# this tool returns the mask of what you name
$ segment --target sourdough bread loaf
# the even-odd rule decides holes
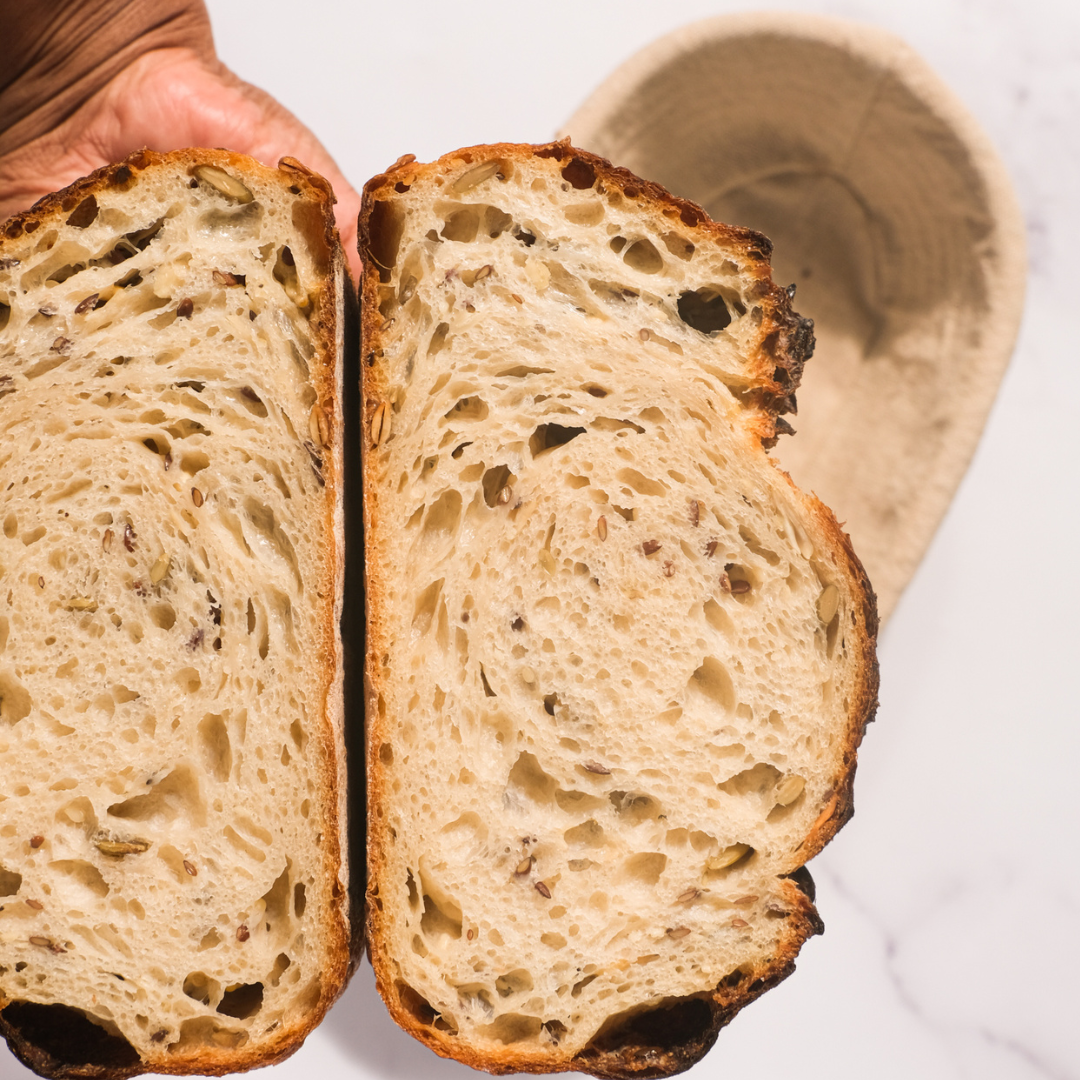
[[[350,963],[339,610],[343,569],[341,356],[348,285],[327,182],[288,158],[276,170],[222,150],[136,154],[45,200],[0,228],[0,876],[0,1029],[23,1062],[45,1075],[122,1076],[141,1072],[218,1073],[268,1063],[295,1049],[342,989]]]
[[[845,537],[827,508],[799,491],[765,454],[785,425],[813,334],[769,276],[769,242],[761,235],[711,222],[699,208],[566,143],[473,147],[423,166],[406,157],[366,186],[361,224],[368,647],[369,949],[381,992],[397,1022],[440,1053],[494,1072],[584,1070],[599,1076],[665,1076],[697,1061],[737,1010],[790,972],[801,942],[821,928],[804,865],[849,817],[856,747],[876,704],[875,597]]]

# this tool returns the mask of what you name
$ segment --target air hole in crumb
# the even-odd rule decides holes
[[[549,804],[553,801],[558,785],[555,779],[544,770],[535,756],[527,752],[522,752],[508,774],[508,784],[532,801],[543,804]]]
[[[430,508],[427,513],[423,524],[423,532],[430,536],[448,536],[456,531],[461,518],[462,506],[462,497],[458,491],[451,489],[443,493]]]
[[[774,789],[783,774],[771,764],[759,763],[749,769],[742,770],[727,781],[718,785],[719,789],[733,796],[742,797],[752,795],[765,796]]]
[[[67,218],[67,224],[80,229],[85,229],[97,219],[99,208],[95,195],[88,195],[74,210]]]
[[[551,423],[538,425],[529,441],[530,450],[534,458],[544,452],[566,444],[587,430],[583,427],[569,427]]]
[[[183,816],[195,824],[201,824],[205,818],[206,806],[201,795],[197,773],[189,765],[181,765],[173,770],[147,793],[110,805],[106,813],[111,817],[133,821],[167,823]]]
[[[701,695],[708,701],[713,703],[729,713],[734,711],[737,703],[733,682],[725,666],[716,657],[706,657],[700,667],[696,669],[688,683],[688,690]]]
[[[477,396],[469,396],[460,399],[444,416],[445,419],[472,421],[480,421],[487,418],[489,410],[483,399]]]
[[[198,472],[205,469],[209,466],[209,457],[204,453],[197,451],[182,453],[180,460],[180,467],[182,471],[189,475],[194,475]]]
[[[644,1012],[636,1008],[609,1017],[580,1055],[585,1064],[599,1054],[616,1054],[625,1049],[647,1047],[661,1051],[703,1044],[713,1026],[713,1011],[707,1002],[699,998],[683,999]]]
[[[249,1037],[246,1031],[223,1027],[210,1017],[204,1016],[182,1021],[180,1025],[180,1033],[178,1041],[169,1043],[168,1050],[170,1054],[185,1054],[197,1049],[201,1050],[207,1047],[212,1047],[216,1050],[234,1050],[245,1044]]]
[[[542,1022],[539,1017],[513,1013],[508,1013],[499,1016],[494,1022],[480,1029],[487,1037],[507,1045],[536,1040],[540,1033]],[[560,938],[565,946],[565,940],[558,935],[542,935],[541,940]],[[560,947],[552,941],[545,941],[545,943]]]
[[[223,716],[218,714],[206,714],[197,727],[204,763],[211,776],[220,783],[226,782],[231,774],[232,762],[231,743]]]
[[[195,694],[201,687],[201,677],[198,671],[193,667],[187,667],[179,670],[173,677],[173,681],[185,692],[189,694]]]
[[[428,1001],[410,986],[404,982],[399,980],[394,984],[402,1008],[422,1026],[430,1026],[434,1021],[437,1014]]]
[[[271,887],[262,897],[266,927],[268,931],[276,930],[279,924],[287,928],[289,924],[289,903],[292,891],[290,885],[291,862],[286,858],[286,865]],[[268,832],[261,836],[256,837],[265,843],[271,843],[272,837]],[[251,831],[252,822],[247,828]],[[256,825],[253,829],[258,830]]]
[[[680,234],[672,231],[664,234],[660,237],[668,251],[673,255],[685,261],[691,258],[695,250],[695,245]]]
[[[573,224],[584,226],[591,226],[599,223],[605,218],[605,211],[604,204],[598,200],[591,200],[586,202],[576,203],[566,207],[564,213],[567,220]]]
[[[527,992],[533,990],[534,984],[531,974],[527,969],[519,968],[506,973],[497,978],[495,984],[496,991],[500,997],[506,998],[516,994]]]
[[[0,671],[0,722],[12,726],[24,719],[32,711],[32,699],[29,693],[12,671]]]
[[[574,189],[581,190],[591,189],[596,184],[596,170],[591,164],[579,158],[573,158],[561,171],[563,178],[569,182]]]
[[[22,881],[22,875],[12,871],[8,871],[0,866],[0,897],[14,896],[18,892],[21,887]]]
[[[429,940],[435,937],[446,936],[456,940],[462,937],[462,915],[460,907],[447,895],[441,895],[437,901],[428,891],[423,896],[423,913],[421,919],[421,931]]]
[[[405,221],[405,211],[396,202],[376,201],[369,218],[368,231],[370,239],[369,252],[372,260],[379,269],[381,283],[389,282],[392,269],[396,264]]]
[[[292,962],[290,957],[284,953],[280,953],[276,958],[270,974],[270,980],[271,986],[275,987],[279,985],[281,977],[291,966]]]
[[[731,323],[731,315],[724,298],[718,291],[707,288],[696,290],[689,290],[682,293],[677,303],[678,312],[683,321],[693,328],[704,334],[713,334],[726,328]]]
[[[203,972],[198,971],[189,974],[185,979],[183,985],[183,993],[190,998],[204,1005],[208,1005],[212,1002],[216,1003],[220,1000],[221,992],[219,983]]]
[[[646,794],[634,792],[612,791],[609,795],[609,800],[618,814],[632,825],[637,825],[659,819],[662,813],[661,805],[657,800]]]
[[[250,386],[246,385],[239,388],[236,394],[237,398],[249,413],[260,418],[268,417],[268,411],[260,396]]]
[[[651,275],[660,272],[664,267],[664,261],[659,252],[650,240],[644,238],[635,242],[628,247],[623,255],[624,262],[633,269],[645,274]]]
[[[597,848],[604,846],[605,840],[605,834],[603,829],[595,820],[591,818],[565,831],[563,837],[567,845]]]
[[[432,625],[444,582],[445,578],[441,578],[427,586],[416,599],[411,626],[416,635],[422,636],[426,634]]]
[[[303,753],[307,745],[308,737],[304,730],[300,720],[294,720],[290,726],[290,734],[297,748]]]
[[[58,860],[49,863],[49,869],[64,874],[72,881],[86,889],[95,896],[103,898],[108,895],[110,888],[96,866],[83,860]],[[3,883],[0,879],[0,896],[3,896]]]
[[[240,1019],[247,1019],[255,1015],[261,1010],[264,991],[262,983],[257,982],[249,984],[241,984],[230,988],[225,991],[216,1009],[218,1013]]]
[[[511,475],[510,470],[506,465],[498,465],[486,470],[481,481],[486,505],[491,508],[496,507],[500,493],[506,486]]]
[[[733,637],[735,633],[734,623],[725,610],[713,599],[709,599],[703,606],[703,612],[710,626],[726,637]]]
[[[456,242],[471,242],[475,240],[480,225],[480,208],[475,206],[465,206],[447,215],[441,234],[445,239]]]
[[[176,612],[172,605],[168,603],[157,604],[150,608],[149,613],[150,621],[157,627],[164,630],[170,630],[176,621]]]
[[[625,468],[618,472],[617,477],[622,483],[626,484],[637,493],[648,496],[661,497],[668,493],[668,486],[661,481],[650,479],[635,469]]]
[[[661,853],[649,852],[642,852],[631,855],[622,862],[622,873],[625,877],[649,886],[656,886],[668,860],[667,856]]]
[[[449,325],[445,322],[440,322],[435,328],[428,346],[428,356],[436,356],[444,347],[446,343],[449,331]]]

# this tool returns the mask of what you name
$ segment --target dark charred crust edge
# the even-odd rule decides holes
[[[703,1058],[716,1042],[721,1030],[728,1025],[743,1008],[777,985],[794,972],[796,955],[809,937],[823,933],[824,926],[812,902],[803,890],[793,882],[784,890],[792,909],[787,918],[788,933],[780,943],[775,958],[752,970],[734,972],[711,993],[679,1000],[683,1002],[699,1000],[709,1009],[709,1019],[679,1046],[664,1048],[642,1043],[609,1051],[599,1050],[580,1053],[565,1067],[578,1069],[607,1080],[627,1080],[671,1076],[689,1069]]]
[[[584,1072],[605,1080],[646,1080],[675,1075],[696,1065],[714,1045],[720,1033],[741,1010],[793,973],[798,952],[807,939],[824,932],[824,925],[808,895],[795,879],[781,885],[791,911],[786,918],[786,931],[772,959],[749,970],[734,972],[712,991],[671,1000],[641,1009],[637,1017],[647,1017],[659,1011],[674,1016],[689,1003],[702,1002],[704,1009],[682,1042],[671,1046],[669,1032],[665,1031],[667,1045],[655,1045],[660,1040],[620,1041],[618,1031],[607,1037],[611,1049],[604,1046],[605,1037],[574,1056],[556,1057],[557,1050],[524,1054],[509,1047],[495,1057],[458,1044],[432,1026],[424,1024],[400,1005],[397,994],[381,979],[384,960],[381,949],[372,953],[378,989],[395,1023],[441,1056],[493,1074]],[[626,1023],[632,1029],[635,1017]]]
[[[792,973],[799,950],[809,937],[823,933],[825,927],[805,887],[809,874],[805,866],[854,814],[853,789],[857,747],[877,707],[878,671],[875,648],[878,627],[876,597],[862,566],[830,510],[814,498],[800,494],[826,534],[843,553],[852,594],[862,600],[854,629],[862,652],[843,753],[844,769],[834,788],[836,801],[831,815],[808,833],[784,876],[791,911],[775,956],[732,986],[722,983],[712,992],[678,1000],[703,1000],[710,1010],[710,1022],[681,1046],[662,1048],[641,1044],[559,1058],[556,1051],[522,1054],[509,1047],[496,1057],[460,1045],[406,1011],[383,974],[390,971],[390,959],[381,945],[381,902],[378,896],[378,870],[386,861],[379,832],[369,839],[369,883],[366,914],[367,945],[380,995],[396,1023],[439,1055],[494,1074],[581,1071],[613,1080],[672,1076],[693,1066],[712,1048],[721,1030],[745,1007]],[[378,311],[379,264],[372,254],[370,224],[374,206],[409,174],[440,170],[456,160],[469,164],[494,157],[518,159],[526,155],[580,161],[631,199],[644,196],[666,206],[687,227],[701,229],[722,243],[737,245],[755,266],[756,294],[764,313],[758,358],[766,374],[748,396],[765,414],[756,429],[765,450],[791,429],[781,415],[797,411],[795,392],[814,349],[813,322],[792,310],[793,290],[780,289],[771,279],[771,242],[759,232],[712,221],[701,207],[563,140],[543,145],[498,144],[475,146],[448,154],[430,164],[416,164],[414,155],[404,155],[391,168],[368,181],[363,192],[357,242],[364,269],[361,284],[361,355],[365,529],[377,528],[377,502],[366,465],[369,443],[366,433],[380,387],[381,316]],[[369,566],[365,570],[369,611],[365,696],[369,728],[367,762],[369,821],[381,801],[376,729],[380,678],[375,658],[383,653],[377,613],[384,588],[378,568]]]
[[[24,1036],[20,1028],[10,1022],[5,1014],[10,1008],[21,1003],[7,1001],[0,1005],[0,1035],[5,1038],[12,1053],[22,1064],[40,1076],[65,1080],[79,1078],[101,1078],[111,1080],[125,1080],[129,1077],[138,1075],[146,1070],[147,1066],[136,1058],[135,1062],[125,1065],[121,1063],[72,1065],[63,1062],[32,1040]],[[135,1054],[134,1050],[124,1040],[116,1040]],[[121,1058],[126,1056],[121,1048],[116,1057]],[[104,1039],[111,1038],[103,1030]]]
[[[50,1080],[124,1080],[152,1071],[156,1074],[221,1076],[280,1063],[292,1056],[301,1046],[315,1024],[301,1033],[289,1032],[257,1054],[237,1055],[233,1053],[204,1049],[170,1060],[148,1062],[142,1060],[122,1037],[102,1035],[129,1049],[137,1060],[125,1063],[123,1051],[117,1052],[115,1062],[81,1064],[65,1062],[23,1034],[19,1027],[4,1018],[9,1007],[24,1003],[0,999],[0,1034],[7,1042],[13,1056],[34,1073]]]
[[[356,335],[356,298],[333,216],[334,194],[329,181],[292,158],[283,158],[277,170],[245,155],[222,149],[196,148],[159,152],[143,148],[118,161],[100,168],[0,223],[0,248],[17,243],[56,216],[64,220],[89,197],[110,189],[129,190],[140,172],[155,166],[181,168],[209,164],[267,177],[285,175],[314,210],[299,227],[311,244],[323,281],[311,323],[313,337],[324,356],[335,357],[339,330]],[[4,1016],[5,1009],[20,1002],[0,996],[0,1033],[18,1060],[39,1075],[60,1080],[83,1078],[122,1080],[151,1071],[168,1075],[223,1075],[280,1063],[297,1051],[344,990],[363,952],[365,942],[362,901],[350,909],[347,897],[339,897],[335,888],[333,897],[341,902],[339,925],[331,934],[332,956],[322,969],[322,993],[317,1007],[299,1023],[278,1030],[277,1038],[258,1047],[226,1051],[203,1047],[166,1059],[114,1065],[73,1064],[62,1062],[29,1039]],[[311,373],[331,423],[336,443],[340,442],[342,418],[332,362]],[[325,822],[328,842],[346,844],[335,800],[328,801]],[[334,631],[328,619],[319,646],[321,656],[335,656]],[[326,477],[338,498],[344,482],[334,454],[335,475]],[[335,568],[328,565],[322,595],[333,596]],[[336,750],[327,736],[328,764],[336,764]],[[331,516],[326,533],[338,542],[339,533]],[[338,311],[338,293],[343,294],[343,311]],[[352,868],[358,874],[363,866],[363,860]],[[327,515],[335,514],[328,497]]]

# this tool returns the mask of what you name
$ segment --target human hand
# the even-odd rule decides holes
[[[315,136],[270,95],[238,78],[215,58],[189,47],[159,48],[143,54],[123,69],[58,126],[0,157],[0,221],[94,170],[143,147],[162,151],[191,146],[222,147],[249,155],[273,167],[282,156],[292,156],[330,180],[337,197],[335,212],[345,254],[354,275],[359,276],[360,263],[356,248],[356,228],[361,199]]]

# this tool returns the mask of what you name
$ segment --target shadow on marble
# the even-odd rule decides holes
[[[409,1078],[423,1077],[439,1080],[474,1078],[480,1075],[467,1066],[440,1058],[425,1046],[398,1028],[389,1015],[376,989],[373,971],[365,958],[345,994],[328,1015],[321,1029],[341,1051],[360,1064],[373,1076],[389,1078]]]

